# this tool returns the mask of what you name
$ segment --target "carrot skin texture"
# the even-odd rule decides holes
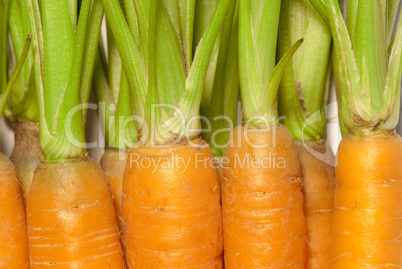
[[[118,224],[120,233],[121,244],[124,255],[126,251],[125,240],[127,226],[124,220],[122,209],[122,205],[123,177],[126,165],[127,157],[128,152],[124,152],[116,149],[108,149],[103,155],[100,161],[101,168],[102,168],[107,178],[111,188],[114,205],[116,211]]]
[[[35,170],[40,163],[42,154],[41,153],[39,134],[39,123],[23,119],[18,119],[13,122],[13,128],[15,136],[15,145],[10,159],[16,167],[18,173],[21,186],[24,198],[28,194],[29,190]]]
[[[41,163],[35,173],[26,201],[29,245],[31,257],[31,268],[124,268],[123,256],[120,245],[118,228],[109,185],[100,167],[92,160],[86,157],[69,159],[59,163]]]
[[[338,150],[336,172],[337,185],[335,194],[332,251],[332,268],[340,268],[344,269],[355,268],[402,268],[402,205],[400,201],[402,194],[402,138],[395,133],[383,136],[359,138],[348,135],[342,140]]]
[[[286,127],[279,125],[268,130],[256,129],[247,129],[241,126],[233,130],[226,153],[229,163],[225,169],[222,194],[224,233],[225,246],[224,250],[225,268],[304,268],[306,252],[306,225],[303,210],[303,199],[300,167],[292,139]],[[271,157],[271,165],[267,162]],[[273,157],[276,159],[274,164]]]
[[[127,248],[127,260],[129,268],[222,268],[222,252],[223,248],[222,219],[220,200],[220,189],[217,174],[214,167],[212,153],[207,143],[200,139],[191,140],[192,145],[184,142],[172,146],[160,148],[133,148],[129,153],[123,185],[123,199],[122,206],[128,229],[126,238]]]
[[[332,224],[333,218],[333,208],[335,188],[335,168],[330,164],[334,164],[334,157],[332,152],[326,152],[326,142],[322,143],[318,142],[303,142],[295,141],[295,146],[298,154],[303,182],[302,190],[304,198],[304,210],[307,226],[307,239],[308,243],[307,248],[306,268],[311,269],[323,269],[330,268],[331,256]],[[307,148],[321,155],[323,159],[319,159],[310,153]]]
[[[15,167],[7,157],[0,153],[0,183],[1,181],[0,195],[0,268],[13,268],[17,269],[22,268],[29,268],[29,259],[28,242],[26,226],[25,210],[24,209],[23,198],[18,180],[18,176]]]

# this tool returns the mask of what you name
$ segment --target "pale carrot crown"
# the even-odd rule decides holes
[[[178,1],[142,0],[136,1],[124,0],[125,17],[118,0],[102,0],[111,30],[115,38],[117,47],[121,56],[129,87],[132,93],[133,105],[137,117],[145,119],[145,122],[138,122],[139,136],[146,143],[151,146],[168,143],[182,136],[193,138],[200,134],[200,127],[199,110],[209,61],[228,6],[232,0],[221,0],[217,5],[206,30],[193,55],[193,31],[196,0]]]
[[[375,0],[347,0],[346,21],[345,23],[337,0],[309,0],[329,25],[334,39],[334,73],[338,91],[339,113],[344,133],[348,131],[358,134],[387,131],[393,130],[397,124],[399,115],[400,95],[400,85],[402,69],[402,20],[399,21],[395,36],[393,35],[394,25],[396,25],[396,17],[400,8],[400,0],[379,1]]]
[[[39,107],[40,136],[42,152],[44,160],[50,162],[58,162],[68,158],[82,156],[86,154],[85,133],[85,125],[86,107],[80,105],[88,102],[92,73],[93,64],[97,47],[103,13],[101,2],[96,0],[83,0],[79,11],[77,7],[77,1],[61,0],[23,0],[21,5],[27,8],[28,18],[33,40],[34,59],[33,66],[36,91]]]
[[[330,56],[332,39],[330,29],[308,0],[282,0],[279,26],[278,45],[278,55],[281,57],[290,49],[292,44],[302,37],[306,37],[304,43],[293,56],[285,70],[278,93],[278,105],[279,115],[282,116],[281,121],[288,129],[294,140],[303,141],[316,141],[321,139],[325,136],[326,128],[326,106],[328,102],[331,70]]]
[[[279,85],[286,66],[292,56],[303,42],[303,38],[296,42],[284,55],[275,68],[277,36],[281,2],[280,0],[239,0],[239,66],[240,82],[243,110],[243,116],[246,126],[257,127],[273,125],[277,124],[277,116],[276,99]]]

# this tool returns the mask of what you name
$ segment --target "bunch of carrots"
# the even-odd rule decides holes
[[[307,268],[315,269],[402,268],[402,138],[394,131],[399,120],[402,61],[402,37],[401,0],[103,0],[0,0],[0,114],[13,126],[15,145],[10,160],[0,152],[0,268]],[[98,165],[88,154],[90,144],[86,140],[88,109],[97,108],[104,137],[105,151]],[[328,142],[327,119],[332,84],[335,88],[342,140],[335,155]]]

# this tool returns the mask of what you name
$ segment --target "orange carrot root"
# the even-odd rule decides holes
[[[0,237],[0,268],[29,268],[29,264],[28,243],[26,227],[26,221],[22,195],[16,170],[10,160],[0,153]]]
[[[23,193],[24,197],[28,194],[34,173],[37,167],[41,161],[41,152],[39,136],[39,123],[21,119],[13,121],[13,128],[15,136],[15,145],[12,154],[10,158],[14,164],[17,170]]]
[[[192,140],[192,146],[184,142],[171,147],[159,148],[133,148],[129,153],[123,186],[123,198],[122,205],[128,228],[126,240],[127,246],[127,261],[130,268],[222,268],[222,252],[223,246],[221,209],[220,202],[220,189],[217,174],[214,167],[212,154],[207,144],[201,139]]]
[[[335,194],[332,254],[332,268],[402,268],[402,205],[401,201],[402,193],[402,138],[395,133],[379,137],[357,138],[347,135],[342,141],[338,150],[336,173],[337,186]]]
[[[89,158],[67,159],[60,163],[42,163],[35,172],[31,188],[26,200],[29,243],[32,268],[124,268],[123,258],[119,240],[119,234],[110,189],[106,179],[99,166]]]
[[[114,205],[116,211],[118,223],[120,234],[122,248],[124,253],[126,252],[125,238],[126,234],[127,226],[124,220],[123,215],[121,203],[122,199],[122,193],[123,177],[125,169],[127,157],[128,152],[124,152],[116,149],[108,149],[104,154],[101,159],[100,164],[108,180],[111,187],[113,197]]]
[[[233,130],[226,153],[229,163],[224,172],[223,193],[222,197],[225,245],[224,254],[226,268],[304,268],[306,252],[306,225],[303,213],[303,195],[301,191],[302,185],[300,171],[300,167],[291,136],[284,126],[277,126],[270,129],[249,129],[239,126]]]
[[[304,210],[307,226],[307,239],[308,243],[306,263],[306,268],[317,269],[321,269],[330,268],[331,256],[332,223],[333,217],[333,203],[335,188],[335,168],[329,164],[334,164],[334,157],[332,152],[326,152],[326,143],[316,142],[302,142],[295,141],[295,146],[297,150],[299,159],[301,166],[301,171],[303,182]],[[324,159],[319,159],[310,153],[307,148],[320,155]]]

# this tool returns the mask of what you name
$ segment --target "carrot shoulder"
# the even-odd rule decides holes
[[[66,160],[59,163],[42,163],[35,173],[30,191],[26,199],[29,242],[32,268],[47,268],[51,266],[55,268],[124,268],[122,253],[119,241],[119,234],[109,186],[103,173],[98,165],[88,158],[76,158]]]
[[[224,172],[223,191],[222,200],[223,212],[225,247],[225,268],[283,268],[288,266],[292,268],[304,268],[306,249],[306,226],[303,211],[303,195],[301,191],[302,185],[300,171],[300,167],[291,136],[285,126],[279,126],[269,129],[249,129],[239,126],[232,133],[226,156],[229,162]]]
[[[28,241],[26,227],[26,221],[24,209],[23,200],[16,170],[12,163],[4,155],[0,153],[0,226],[0,268],[29,268]]]
[[[348,135],[342,140],[338,150],[336,172],[336,178],[337,184],[335,196],[332,256],[332,268],[389,268],[400,268],[402,264],[402,206],[401,202],[402,192],[402,139],[395,132],[384,137],[358,138]]]
[[[130,268],[222,268],[222,251],[223,247],[222,224],[222,219],[220,203],[220,189],[211,151],[206,143],[200,139],[192,140],[192,146],[186,142],[163,148],[134,148],[129,152],[123,186],[123,200],[122,205],[128,228],[126,239],[127,247],[127,261]]]
[[[301,171],[303,182],[304,210],[307,226],[307,238],[308,244],[306,262],[306,268],[314,268],[321,269],[330,268],[331,254],[332,226],[333,216],[333,204],[335,188],[335,168],[329,164],[333,163],[334,157],[332,153],[328,153],[326,147],[326,143],[314,142],[302,142],[295,141],[295,145],[297,150],[301,167]],[[320,155],[323,159],[319,159],[311,154],[308,149]]]

